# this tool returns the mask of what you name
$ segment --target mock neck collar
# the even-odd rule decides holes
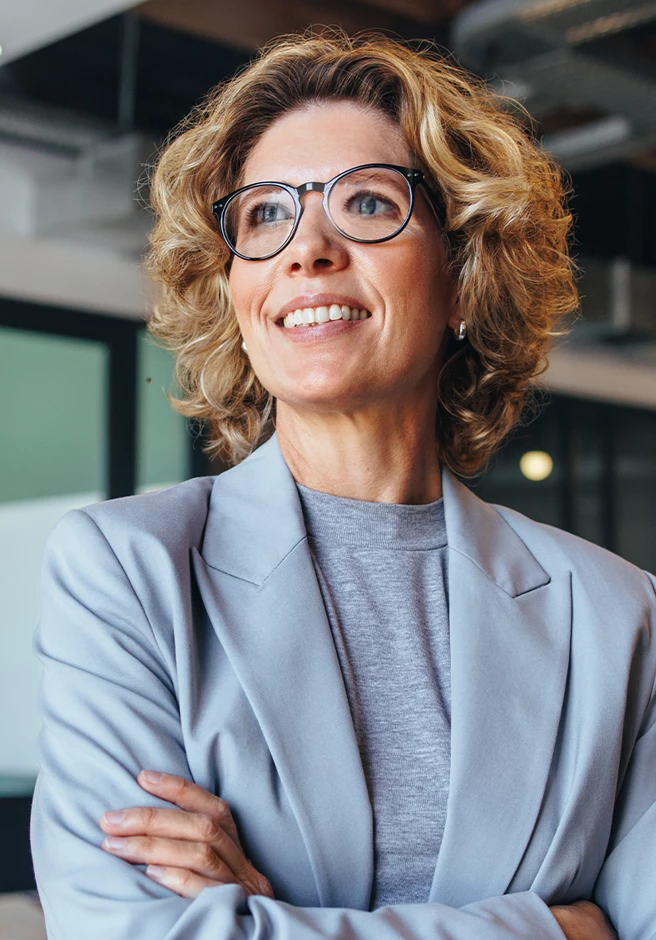
[[[337,496],[312,489],[297,483],[307,533],[310,538],[320,542],[356,547],[378,548],[396,550],[426,550],[446,545],[446,532],[442,498],[428,504],[405,504],[374,502]]]

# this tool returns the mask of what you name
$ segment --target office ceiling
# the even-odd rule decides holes
[[[147,0],[139,6],[139,15],[153,22],[232,44],[240,48],[254,49],[277,35],[302,29],[314,24],[337,25],[352,33],[360,30],[383,29],[407,38],[430,38],[447,39],[447,28],[453,16],[466,6],[468,0],[321,0],[245,0],[231,5],[200,0]]]
[[[124,14],[97,19],[110,9],[128,8],[126,0],[24,0],[20,8],[43,20],[42,37],[53,33],[55,6],[68,14],[58,21],[58,32],[68,29],[70,34],[7,62],[0,69],[0,139],[74,155],[96,141],[110,141],[119,133],[136,131],[142,136],[142,160],[209,89],[247,62],[257,47],[275,35],[319,24],[340,25],[350,31],[375,28],[388,30],[405,38],[434,38],[448,51],[460,45],[459,55],[470,66],[520,95],[532,83],[527,104],[538,121],[538,132],[561,143],[571,133],[596,134],[619,135],[618,147],[606,154],[602,165],[586,164],[590,152],[572,168],[575,186],[574,208],[581,253],[604,257],[627,256],[636,264],[656,265],[656,143],[648,139],[656,124],[656,4],[650,0],[456,0],[238,0],[147,0]],[[563,53],[563,12],[571,8],[580,29],[587,16],[595,24],[616,7],[622,12],[621,28],[603,30],[576,45],[577,69],[590,67],[592,93],[587,99],[561,75],[551,75],[549,57]],[[628,96],[638,87],[642,113],[637,115],[640,133],[627,133],[627,116],[622,114],[622,87]],[[23,11],[13,24],[15,48],[38,41],[34,28],[20,37],[17,24],[30,20]],[[636,98],[627,102],[636,125]],[[536,7],[539,16],[526,17],[525,11]],[[596,74],[606,78],[605,85],[593,79]]]
[[[350,32],[379,28],[403,38],[430,38],[496,85],[513,99],[523,100],[536,120],[537,133],[562,153],[564,166],[571,171],[575,220],[574,252],[592,273],[582,281],[585,320],[594,335],[624,357],[634,355],[632,344],[656,335],[656,184],[656,108],[656,2],[652,0],[257,0],[152,0],[134,5],[125,0],[22,0],[20,11],[0,40],[5,52],[0,59],[0,225],[33,236],[73,238],[138,257],[144,245],[149,218],[135,207],[135,181],[164,137],[212,87],[244,65],[260,45],[279,34],[318,25],[338,25]],[[577,327],[577,335],[587,344],[591,337]],[[40,206],[31,216],[24,208]]]
[[[13,3],[10,15],[6,15],[0,19],[0,45],[1,53],[0,64],[4,64],[29,53],[72,33],[83,29],[118,12],[121,12],[135,5],[135,0],[20,0],[20,3]],[[8,3],[5,8],[5,15],[8,10]]]
[[[455,48],[460,60],[517,94],[539,120],[539,132],[552,135],[554,144],[564,146],[565,157],[582,143],[571,131],[583,127],[591,142],[581,164],[585,169],[592,154],[606,163],[627,153],[637,165],[656,171],[656,140],[642,131],[641,120],[647,110],[647,128],[656,127],[656,4],[651,0],[443,0],[238,0],[151,0],[135,5],[133,0],[22,0],[0,32],[3,54],[0,58],[0,95],[14,93],[111,120],[118,107],[121,45],[125,39],[121,16],[109,15],[132,8],[138,26],[135,103],[137,124],[163,133],[209,88],[244,62],[258,46],[279,34],[319,24],[340,25],[349,32],[379,28],[405,38],[432,38],[449,50]],[[595,146],[589,125],[597,125],[598,133],[617,145],[608,152]],[[627,127],[629,119],[635,124],[637,111],[638,134]],[[621,24],[616,28],[603,27],[608,20]],[[568,39],[577,28],[583,37]],[[528,85],[533,95],[521,97]]]

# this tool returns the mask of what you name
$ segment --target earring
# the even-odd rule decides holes
[[[246,345],[244,341],[242,341],[241,346],[242,350],[246,353],[248,352],[247,349]]]
[[[457,341],[463,341],[466,335],[467,329],[465,320],[461,319],[457,330],[458,331],[454,330],[454,336]]]

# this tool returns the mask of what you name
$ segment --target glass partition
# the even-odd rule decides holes
[[[621,419],[617,421],[616,500],[617,551],[628,560],[656,574],[656,413],[645,410],[622,410]]]
[[[32,639],[39,612],[38,588],[43,547],[52,528],[67,510],[102,499],[105,495],[107,384],[108,350],[102,343],[0,327],[0,439],[2,443],[0,462],[0,632],[3,651],[0,666],[0,786],[11,789],[11,781],[33,777],[37,770],[36,745],[38,730],[36,701],[40,667],[32,651]]]
[[[607,548],[639,566],[656,573],[656,538],[653,531],[656,514],[656,412],[645,409],[624,407],[603,402],[554,396],[548,396],[536,419],[517,430],[494,459],[484,477],[466,483],[482,498],[518,510],[533,519],[565,529]],[[522,467],[524,458],[536,451],[549,455],[553,468],[545,476],[527,476]]]
[[[156,345],[144,330],[139,338],[137,392],[137,491],[159,489],[186,479],[188,475],[190,439],[187,433],[185,419],[174,410],[167,395],[176,392],[174,377],[174,358],[172,353]]]

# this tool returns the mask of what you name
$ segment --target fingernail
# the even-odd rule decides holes
[[[109,811],[105,813],[103,818],[107,824],[114,826],[120,825],[125,821],[126,817],[126,812],[122,810],[118,810],[116,811]]]
[[[146,874],[150,877],[157,881],[161,881],[165,879],[167,868],[162,866],[148,865],[145,870]]]
[[[125,847],[128,840],[118,837],[106,837],[103,842],[103,846],[109,850],[119,850]]]
[[[157,784],[161,782],[163,778],[163,774],[159,772],[148,770],[142,770],[141,775],[142,779],[147,783],[152,784]]]

